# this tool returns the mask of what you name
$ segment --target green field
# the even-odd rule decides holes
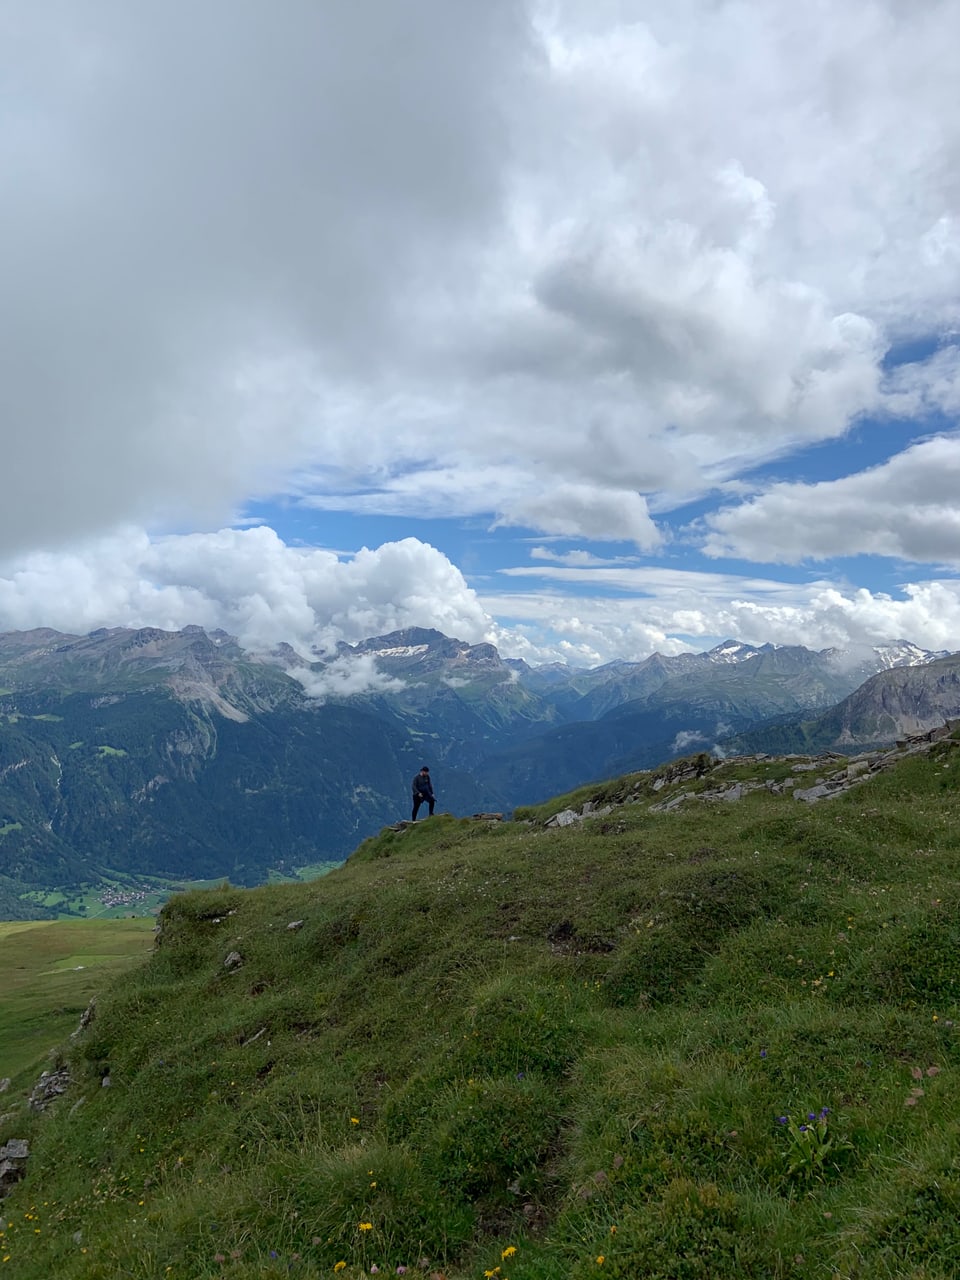
[[[512,823],[436,817],[368,839],[340,869],[313,882],[238,889],[228,885],[173,897],[162,911],[160,943],[140,966],[111,948],[105,924],[71,925],[54,948],[57,925],[9,931],[2,945],[31,960],[18,1030],[52,983],[91,976],[73,965],[111,955],[127,969],[115,977],[96,967],[97,1017],[67,1050],[73,1081],[69,1095],[40,1116],[11,1101],[0,1135],[31,1142],[28,1176],[5,1202],[0,1279],[55,1280],[312,1280],[397,1275],[485,1280],[957,1280],[960,1263],[960,741],[944,741],[830,800],[807,806],[776,786],[796,769],[795,760],[706,761],[704,776],[680,775],[676,762],[521,811]],[[543,825],[551,813],[589,801],[602,812],[560,829]],[[751,781],[758,785],[735,802],[696,796]]]
[[[222,883],[222,878],[187,881],[147,875],[133,875],[112,871],[96,882],[77,887],[34,889],[21,893],[20,898],[28,915],[41,914],[35,908],[51,910],[59,919],[118,920],[133,917],[155,917],[172,894],[198,889],[213,888]],[[308,882],[326,874],[340,864],[335,862],[321,862],[296,868],[293,875],[271,870],[266,877],[268,884]],[[0,840],[7,832],[19,830],[20,823],[0,825]]]
[[[0,1079],[10,1077],[15,1090],[30,1085],[42,1069],[47,1051],[61,1043],[74,1030],[92,995],[120,970],[145,955],[152,945],[154,922],[151,918],[102,921],[56,921],[0,923]]]

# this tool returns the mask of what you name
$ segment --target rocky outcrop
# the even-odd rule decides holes
[[[650,813],[672,812],[689,803],[735,803],[752,792],[764,789],[773,794],[792,794],[797,801],[812,804],[844,792],[911,755],[927,752],[960,731],[960,720],[950,720],[924,732],[901,739],[894,748],[867,752],[853,758],[833,751],[815,757],[758,755],[718,758],[702,753],[694,757],[671,762],[652,772],[648,771],[637,776],[630,787],[611,796],[600,793],[601,804],[589,800],[579,810],[568,808],[552,815],[543,825],[549,828],[565,828],[579,823],[589,816],[601,817],[624,805],[642,803],[665,790],[669,794],[647,805]],[[726,781],[693,789],[689,786],[730,765],[768,764],[775,760],[789,762],[792,775],[780,780],[747,779]],[[807,779],[803,775],[811,775],[810,785],[799,785]]]
[[[504,821],[504,814],[500,812],[480,812],[468,815],[462,820],[475,821],[498,822]],[[390,825],[385,829],[399,832],[414,826],[420,825],[428,819],[420,819],[419,822],[404,819]],[[438,814],[439,817],[450,817],[450,814]]]
[[[29,1154],[28,1142],[23,1139],[11,1139],[4,1145],[0,1147],[0,1199],[4,1198],[24,1175]]]
[[[85,1029],[93,1022],[96,1014],[96,997],[93,997],[82,1014],[77,1027],[70,1035],[70,1039],[73,1040],[80,1036]]]
[[[813,803],[841,793],[861,783],[874,774],[891,768],[900,760],[908,756],[929,751],[933,745],[950,737],[960,726],[960,721],[953,720],[943,724],[936,728],[899,740],[895,749],[885,752],[876,752],[854,759],[845,767],[817,779],[812,787],[794,790],[794,799],[808,803]]]
[[[593,802],[587,801],[579,811],[568,809],[552,816],[544,825],[549,828],[570,826],[582,822],[589,817],[597,818],[606,816],[612,811],[613,805],[607,804],[599,807]]]
[[[69,1069],[64,1065],[52,1071],[44,1071],[35,1085],[29,1096],[28,1102],[31,1110],[39,1112],[43,1111],[54,1101],[65,1093],[69,1087],[71,1080]]]

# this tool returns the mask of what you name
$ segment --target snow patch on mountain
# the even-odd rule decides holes
[[[902,639],[890,643],[871,646],[865,645],[852,648],[824,650],[822,655],[840,670],[862,669],[865,678],[869,674],[901,667],[926,665],[948,656],[950,651],[927,651],[908,641]]]
[[[378,648],[375,651],[378,657],[413,657],[427,652],[430,647],[427,643],[417,645],[397,646]]]
[[[889,644],[874,646],[872,652],[875,654],[881,670],[904,666],[915,666],[924,665],[949,655],[947,650],[934,652],[924,650],[904,639]]]
[[[756,647],[730,640],[723,643],[708,651],[706,655],[712,662],[732,664],[739,663],[755,658],[759,651]]]

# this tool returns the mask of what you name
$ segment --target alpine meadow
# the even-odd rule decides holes
[[[512,822],[440,816],[379,832],[329,875],[307,884],[217,888],[174,896],[163,909],[153,952],[105,984],[79,1029],[45,1065],[66,1091],[51,1101],[25,1066],[13,1078],[0,1140],[30,1156],[3,1207],[2,1273],[23,1280],[137,1280],[395,1275],[512,1280],[796,1278],[950,1280],[960,1268],[960,925],[960,735],[954,730],[855,757],[689,757],[517,811]]]

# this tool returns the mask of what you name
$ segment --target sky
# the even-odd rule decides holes
[[[46,626],[80,634],[101,626],[224,627],[253,650],[286,641],[305,652],[417,625],[497,645],[504,656],[587,665],[706,649],[724,639],[853,648],[904,638],[931,650],[960,650],[960,0],[496,0],[137,0],[48,0],[0,7],[0,631]]]

